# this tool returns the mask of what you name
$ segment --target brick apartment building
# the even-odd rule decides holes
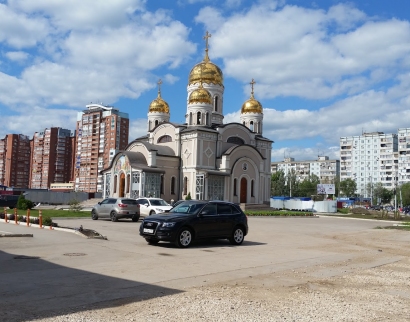
[[[39,132],[35,132],[32,139],[31,148],[30,184],[30,189],[49,189],[52,182],[53,183],[67,183],[73,179],[73,150],[75,137],[70,130],[55,127]]]
[[[30,166],[30,141],[29,137],[21,134],[7,134],[4,139],[0,139],[0,185],[18,188],[28,188],[29,184]]]
[[[75,190],[92,193],[95,192],[102,192],[103,180],[100,171],[108,167],[113,156],[120,150],[124,150],[128,144],[129,128],[129,118],[128,113],[122,113],[116,108],[99,104],[88,104],[86,110],[79,112],[77,116],[76,137],[75,167],[74,171],[75,183]]]

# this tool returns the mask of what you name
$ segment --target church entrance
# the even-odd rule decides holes
[[[123,173],[122,172],[120,176],[119,189],[119,197],[124,197],[125,183],[125,174]]]
[[[246,178],[242,178],[240,184],[240,203],[246,203],[247,201],[247,180]]]

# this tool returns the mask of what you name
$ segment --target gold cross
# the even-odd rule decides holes
[[[160,96],[161,91],[161,87],[162,81],[160,78],[158,82],[157,81],[158,87],[158,96]]]
[[[212,35],[207,31],[206,30],[206,34],[203,38],[205,39],[206,43],[206,51],[208,51],[208,40]]]
[[[254,84],[256,84],[256,83],[253,78],[251,82],[250,81],[251,87],[251,93],[252,97],[254,93]]]

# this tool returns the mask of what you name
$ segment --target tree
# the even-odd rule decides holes
[[[340,182],[340,185],[341,195],[347,197],[353,197],[357,188],[356,182],[353,180],[349,178],[346,179]]]
[[[271,195],[274,196],[284,196],[287,194],[286,191],[286,179],[285,174],[283,170],[280,170],[275,173],[272,174],[271,179]]]
[[[401,190],[402,202],[403,206],[407,206],[410,205],[410,183],[403,183],[405,184],[401,185]]]
[[[311,197],[312,195],[316,195],[317,191],[317,186],[320,182],[320,181],[318,176],[314,174],[310,174],[309,176],[305,178],[302,182],[299,183],[298,188],[298,196],[303,197]]]
[[[30,200],[26,199],[24,195],[22,194],[21,194],[18,199],[17,204],[17,208],[23,210],[32,209],[34,207],[34,203]]]
[[[192,200],[191,195],[189,191],[188,194],[185,198],[185,200],[191,200],[191,198]]]
[[[290,196],[291,197],[297,196],[299,195],[298,188],[299,183],[297,180],[296,173],[294,169],[291,169],[291,171],[287,173],[286,178],[286,195]]]
[[[384,188],[382,183],[381,182],[377,182],[373,187],[373,198],[378,201],[375,203],[378,203],[380,199],[380,202],[382,202],[384,191],[385,188]]]

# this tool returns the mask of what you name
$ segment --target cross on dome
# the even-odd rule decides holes
[[[252,81],[250,82],[251,86],[251,96],[253,99],[254,95],[254,84],[256,84],[256,83],[252,77]]]
[[[208,62],[209,60],[208,51],[209,49],[209,45],[208,40],[212,35],[207,31],[206,30],[206,35],[202,38],[205,39],[206,47],[205,52],[206,52],[204,61]]]
[[[158,87],[158,97],[162,96],[161,95],[161,84],[163,83],[161,79],[159,79],[158,83],[157,81]]]

